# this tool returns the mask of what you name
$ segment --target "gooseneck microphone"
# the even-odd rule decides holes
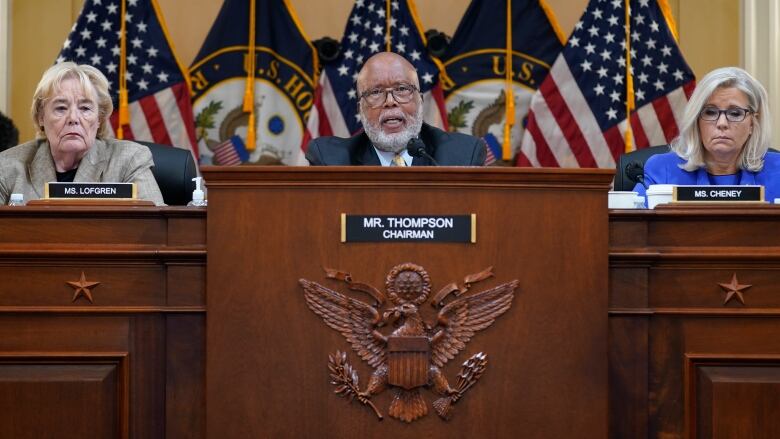
[[[639,183],[647,189],[648,187],[644,180],[644,170],[642,165],[637,162],[633,161],[626,165],[625,170],[626,175],[630,181],[635,183]]]
[[[413,157],[422,157],[428,159],[435,166],[439,166],[438,162],[427,152],[424,142],[418,137],[414,137],[408,142],[407,146],[407,150],[409,154]]]

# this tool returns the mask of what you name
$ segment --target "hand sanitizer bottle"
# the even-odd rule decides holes
[[[207,206],[207,200],[205,200],[204,192],[202,189],[202,177],[196,177],[192,179],[195,183],[196,187],[192,195],[192,200],[186,205],[189,206],[203,207]]]
[[[24,200],[23,195],[22,193],[12,193],[10,196],[9,203],[8,201],[8,206],[24,206],[25,204]]]

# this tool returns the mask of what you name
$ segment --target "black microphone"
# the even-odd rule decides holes
[[[637,162],[633,161],[626,165],[625,170],[626,175],[630,181],[635,183],[639,183],[647,189],[648,187],[644,181],[644,170],[642,165]]]
[[[426,158],[431,161],[434,166],[439,166],[438,162],[427,152],[425,145],[423,141],[417,137],[414,137],[408,142],[407,146],[407,150],[409,154],[413,157],[421,157]]]

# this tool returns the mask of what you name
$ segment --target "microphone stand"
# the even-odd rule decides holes
[[[427,159],[435,166],[440,166],[436,160],[428,153],[424,143],[418,137],[414,137],[408,142],[407,146],[407,150],[409,154],[413,157],[423,157]]]
[[[636,183],[640,183],[646,190],[648,187],[644,180],[644,174],[643,165],[633,161],[626,165],[625,170],[626,175],[630,181]]]

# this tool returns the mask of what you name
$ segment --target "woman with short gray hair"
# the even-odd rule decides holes
[[[0,153],[0,204],[7,204],[12,193],[22,193],[25,200],[37,199],[44,196],[44,188],[47,182],[136,182],[139,198],[153,201],[159,205],[164,204],[159,188],[151,171],[153,162],[150,150],[145,146],[132,142],[110,138],[109,118],[113,110],[107,78],[97,69],[88,65],[80,65],[70,62],[63,62],[52,66],[44,73],[34,93],[31,111],[32,120],[36,127],[37,139],[14,147]]]

